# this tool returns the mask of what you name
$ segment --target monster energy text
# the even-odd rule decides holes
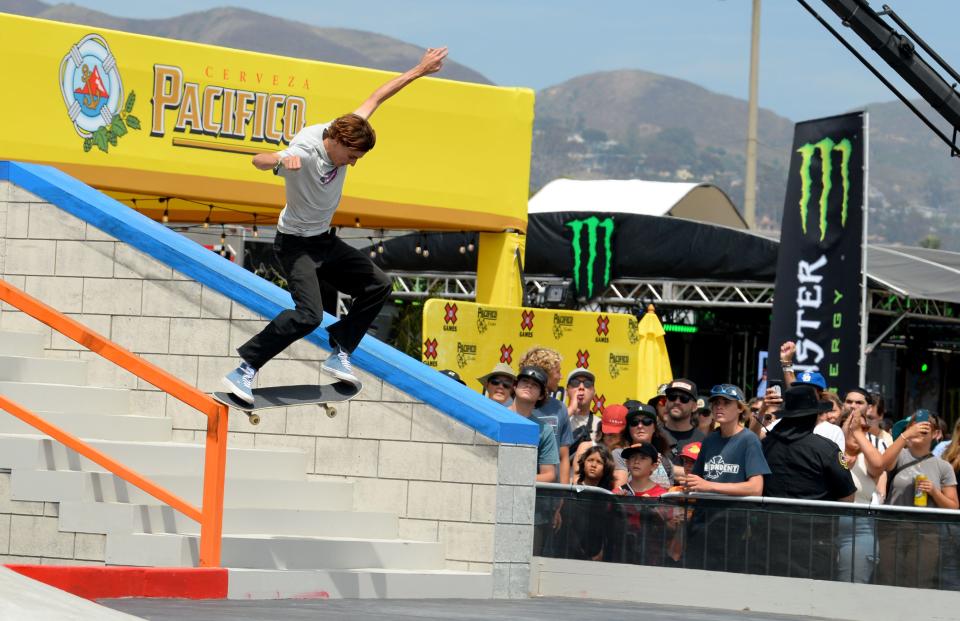
[[[595,289],[594,276],[598,242],[603,244],[603,265],[601,286],[605,287],[609,284],[612,261],[612,240],[614,229],[614,221],[611,216],[601,220],[594,215],[589,218],[569,221],[564,224],[572,230],[573,268],[574,287],[580,295],[585,291],[581,284],[581,272],[585,270],[586,283],[585,292],[588,299],[593,297]],[[584,238],[583,232],[586,232],[586,254],[583,248]],[[602,236],[598,236],[598,228],[603,230]],[[587,255],[584,263],[584,254]]]

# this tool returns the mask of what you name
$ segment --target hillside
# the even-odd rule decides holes
[[[51,5],[33,0],[0,0],[0,12],[4,12],[70,23],[76,23],[142,34],[335,63],[369,67],[392,71],[404,71],[417,62],[423,53],[423,48],[374,33],[335,28],[321,28],[238,8],[220,8],[177,16],[169,19],[147,20],[119,18],[70,4]],[[491,84],[485,76],[456,62],[448,61],[439,77],[448,79]]]

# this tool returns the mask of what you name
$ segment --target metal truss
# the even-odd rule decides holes
[[[886,290],[869,289],[868,307],[870,314],[910,317],[945,323],[960,323],[960,307],[953,303],[936,300],[924,299],[916,299]]]
[[[635,279],[619,279],[611,282],[604,292],[591,303],[577,306],[581,310],[613,312],[630,312],[639,305],[653,304],[658,307],[703,308],[772,308],[774,283],[743,282],[679,281]],[[453,299],[472,300],[476,299],[476,275],[472,273],[429,273],[387,272],[394,284],[394,299],[419,300],[435,297]],[[960,306],[944,301],[911,298],[888,290],[870,289],[868,293],[868,309],[871,314],[909,317],[944,323],[960,323]],[[547,288],[551,286],[570,288],[571,280],[554,276],[528,275],[524,282],[530,305],[545,306]],[[350,298],[340,297],[341,312],[345,312],[344,302]]]

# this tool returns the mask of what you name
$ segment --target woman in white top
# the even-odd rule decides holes
[[[878,483],[886,478],[881,455],[866,436],[867,423],[859,412],[848,410],[841,421],[845,442],[844,458],[857,490],[853,502],[860,504],[882,504],[882,498],[878,491]],[[874,519],[865,512],[857,511],[853,516],[840,518],[838,540],[838,578],[858,583],[870,583],[878,561]]]

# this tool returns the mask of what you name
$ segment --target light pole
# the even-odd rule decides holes
[[[760,16],[761,0],[753,0],[749,83],[746,167],[744,193],[744,217],[749,229],[756,229],[756,188],[757,166],[758,82]]]

